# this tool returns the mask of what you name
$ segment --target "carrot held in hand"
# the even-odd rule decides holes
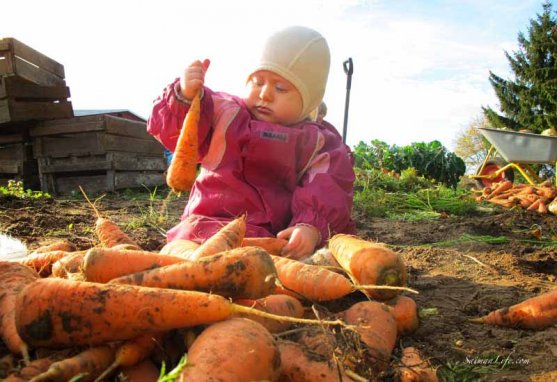
[[[166,179],[167,184],[173,191],[177,193],[189,191],[193,185],[197,174],[198,152],[198,125],[200,117],[200,96],[198,92],[193,99],[184,120],[183,126],[180,132],[174,153],[172,157],[171,163],[168,169]]]
[[[337,261],[356,283],[362,285],[381,285],[402,287],[406,286],[407,278],[407,272],[402,257],[382,244],[364,240],[355,236],[343,234],[337,234],[330,239],[328,246]],[[400,291],[394,290],[369,289],[365,292],[372,298],[383,301],[392,298],[400,293]]]
[[[507,327],[527,329],[540,330],[548,327],[557,324],[557,288],[555,290],[530,298],[512,306],[499,309],[492,312],[485,316],[473,319],[470,321],[477,323]]]
[[[307,324],[340,324],[338,321],[313,320],[274,315],[232,303],[229,299],[215,294],[160,288],[153,288],[130,285],[106,284],[53,278],[37,279],[27,286],[17,295],[15,313],[17,330],[23,340],[31,346],[57,348],[80,345],[98,345],[106,342],[130,339],[152,332],[158,332],[212,323],[230,318],[234,314],[240,312],[286,321]]]

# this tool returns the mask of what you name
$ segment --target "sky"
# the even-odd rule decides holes
[[[452,152],[457,137],[475,119],[482,115],[481,106],[498,107],[497,99],[489,82],[490,71],[504,78],[513,79],[505,54],[518,50],[517,36],[521,32],[527,35],[530,21],[542,13],[543,0],[302,0],[197,0],[112,0],[80,1],[50,0],[17,0],[3,3],[0,25],[0,37],[13,37],[64,65],[67,85],[70,89],[73,109],[127,109],[145,118],[149,116],[153,101],[172,80],[180,75],[190,62],[207,57],[212,61],[204,82],[210,89],[242,95],[251,63],[257,56],[259,47],[268,35],[281,28],[293,25],[303,25],[316,29],[327,39],[331,52],[331,66],[324,100],[328,107],[327,120],[343,133],[345,112],[348,120],[346,142],[349,146],[378,139],[393,146],[437,140]],[[346,103],[348,77],[342,64],[350,58],[353,63],[348,109]]]

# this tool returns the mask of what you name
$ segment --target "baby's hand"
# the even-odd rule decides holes
[[[180,79],[180,89],[183,97],[186,99],[191,101],[198,92],[203,87],[205,74],[210,64],[210,60],[206,59],[202,62],[198,60],[195,61],[187,67]]]
[[[288,244],[284,247],[281,256],[292,258],[298,260],[311,255],[315,250],[316,247],[319,243],[319,231],[315,227],[307,225],[297,225],[299,226],[290,227],[278,233],[277,238],[288,239]]]

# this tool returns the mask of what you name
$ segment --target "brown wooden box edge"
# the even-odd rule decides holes
[[[65,86],[65,75],[64,66],[51,58],[23,43],[12,37],[0,38],[0,76],[11,76],[15,75],[38,85],[49,86]]]

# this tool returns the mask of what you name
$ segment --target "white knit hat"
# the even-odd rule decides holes
[[[277,32],[269,37],[266,42],[259,60],[250,75],[261,70],[268,70],[281,76],[293,84],[301,94],[303,103],[302,111],[299,120],[305,119],[320,103],[324,95],[330,66],[330,54],[328,44],[322,35],[310,28],[299,26],[292,26]]]

